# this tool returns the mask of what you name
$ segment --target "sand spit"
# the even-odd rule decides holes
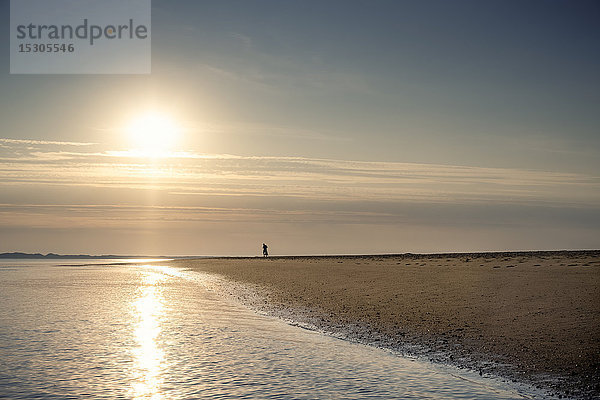
[[[243,258],[222,258],[174,261],[173,264],[220,275],[247,289],[230,291],[241,302],[259,311],[344,338],[395,350],[405,354],[468,368],[520,382],[529,383],[558,395],[582,399],[600,398],[600,251],[579,251],[575,252],[542,252],[358,256]]]

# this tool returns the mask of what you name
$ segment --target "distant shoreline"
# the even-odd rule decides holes
[[[0,253],[0,259],[107,259],[130,258],[136,258],[135,256],[128,256],[106,255],[87,255],[83,254],[79,255],[63,255],[52,253],[45,254],[37,253],[30,253],[13,252],[9,253]],[[137,258],[144,258],[138,256]]]
[[[413,253],[409,252],[401,253],[346,254],[283,255],[275,255],[269,256],[269,259],[296,259],[333,258],[356,259],[368,257],[380,257],[385,258],[404,257],[406,258],[413,257],[417,258],[422,257],[434,258],[455,257],[467,256],[472,257],[486,257],[530,255],[546,255],[559,254],[563,255],[574,254],[581,254],[600,255],[600,249],[587,249],[583,250],[531,250],[509,251],[487,251],[465,252],[421,253]],[[168,259],[249,259],[262,258],[262,255],[242,256],[235,256],[213,255],[206,256],[196,255],[185,256],[153,255],[113,255],[66,254],[48,253],[46,254],[38,253],[10,252],[0,253],[0,259]]]
[[[89,255],[85,254],[73,255],[64,255],[52,253],[45,254],[37,253],[31,253],[12,252],[8,253],[0,253],[0,259],[134,259],[177,259],[200,258],[204,258],[200,256],[164,256],[120,255]]]
[[[584,250],[535,250],[513,251],[492,251],[470,252],[454,252],[432,253],[413,253],[409,252],[401,253],[384,253],[362,254],[326,254],[304,255],[270,255],[268,259],[328,259],[328,258],[357,259],[372,257],[385,258],[390,258],[403,257],[408,258],[412,257],[416,258],[423,257],[433,258],[460,257],[466,256],[481,257],[540,255],[540,256],[558,254],[564,255],[573,254],[580,254],[600,255],[600,249],[586,249]],[[194,259],[198,258],[207,259],[226,259],[239,260],[263,258],[261,254],[251,256],[198,256],[176,257],[167,257],[170,258],[177,258]]]

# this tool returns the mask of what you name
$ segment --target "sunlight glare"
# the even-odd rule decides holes
[[[126,129],[135,153],[147,157],[162,157],[167,156],[179,140],[182,130],[178,123],[168,115],[157,112],[148,112],[133,119],[128,125]]]
[[[168,279],[167,275],[152,271],[145,270],[142,275],[140,295],[134,304],[135,316],[137,320],[134,331],[136,341],[138,345],[135,351],[135,377],[132,383],[133,394],[135,399],[149,399],[158,400],[163,398],[160,389],[162,383],[161,374],[164,367],[164,353],[158,342],[158,338],[161,331],[160,323],[163,312],[163,299],[161,294],[162,290],[160,284],[163,280]]]

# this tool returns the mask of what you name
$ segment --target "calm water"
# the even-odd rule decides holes
[[[208,289],[204,275],[164,266],[54,266],[47,262],[1,262],[0,268],[0,399],[73,399],[77,398],[110,399],[191,399],[195,398],[228,399],[349,399],[372,398],[433,399],[523,399],[516,391],[485,379],[460,377],[441,368],[396,356],[384,351],[339,340],[287,325],[280,321],[259,315],[224,300]]]

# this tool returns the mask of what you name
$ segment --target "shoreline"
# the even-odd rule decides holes
[[[392,350],[401,354],[423,358],[436,363],[448,364],[531,385],[553,394],[585,399],[600,395],[600,332],[600,251],[545,251],[541,252],[523,252],[379,255],[258,257],[235,257],[172,261],[173,265],[222,276],[237,286],[229,294],[254,310],[345,339]]]

